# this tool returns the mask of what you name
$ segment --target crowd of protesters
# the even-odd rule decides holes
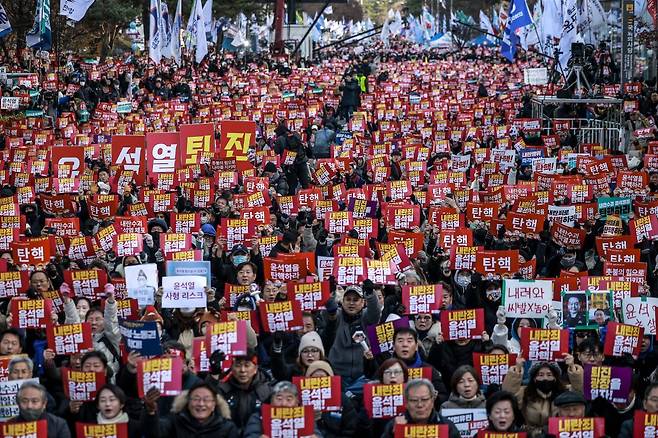
[[[637,411],[658,414],[657,354],[654,350],[655,316],[651,311],[638,354],[603,354],[609,324],[631,319],[605,288],[610,306],[589,322],[579,301],[566,300],[563,315],[559,291],[597,290],[598,280],[634,282],[628,296],[658,297],[656,228],[641,235],[632,221],[657,215],[658,203],[657,91],[655,82],[637,82],[624,90],[624,134],[619,145],[583,144],[577,125],[605,117],[608,108],[586,104],[557,106],[551,117],[577,120],[571,125],[533,125],[532,96],[555,92],[555,86],[524,86],[522,69],[541,65],[532,56],[507,64],[495,52],[481,48],[446,53],[423,51],[398,41],[388,50],[378,46],[357,55],[348,50],[330,52],[314,63],[289,64],[267,54],[240,56],[220,52],[197,66],[154,65],[137,56],[91,64],[72,55],[57,61],[30,60],[39,81],[30,84],[19,80],[3,85],[3,96],[21,96],[21,109],[44,111],[34,117],[5,112],[0,120],[3,158],[0,206],[15,205],[21,226],[0,252],[5,272],[29,270],[29,280],[18,294],[3,293],[0,303],[0,356],[9,357],[5,381],[28,379],[15,395],[19,413],[7,422],[47,421],[47,437],[75,436],[77,423],[127,424],[128,437],[264,437],[263,406],[300,407],[299,377],[341,377],[340,409],[313,412],[313,437],[394,437],[399,424],[446,424],[450,438],[461,436],[446,410],[485,410],[483,430],[551,437],[550,418],[600,418],[606,427],[600,436],[633,437]],[[156,321],[164,357],[183,358],[182,393],[167,397],[153,387],[140,396],[137,368],[143,357],[125,348],[119,327],[117,286],[130,266],[156,264],[159,278],[167,275],[162,235],[174,232],[171,213],[191,213],[198,219],[191,245],[212,268],[206,308],[161,308],[162,288],[154,292],[155,305],[141,306],[135,320]],[[176,195],[172,211],[154,211],[144,194],[157,188],[157,177],[117,188],[119,169],[102,150],[113,136],[176,131],[180,125],[215,121],[217,153],[220,145],[219,121],[232,118],[256,120],[256,136],[231,188],[220,188],[212,163],[190,166],[186,183],[165,191]],[[269,332],[257,311],[267,303],[292,301],[287,281],[269,278],[265,261],[309,253],[313,266],[304,282],[326,281],[330,299],[304,314],[298,330]],[[90,323],[93,345],[88,351],[69,355],[56,354],[43,329],[20,328],[11,311],[13,301],[56,296],[62,303],[49,324]],[[20,190],[40,177],[52,178],[58,169],[48,165],[53,150],[64,145],[102,145],[87,156],[79,177],[89,176],[89,184],[67,195],[68,210],[54,209],[50,201],[63,195],[50,184],[23,203]],[[210,355],[208,371],[200,371],[192,342],[231,312],[251,310],[246,354],[233,355],[227,368],[221,350]],[[557,307],[539,319],[506,317],[504,305],[505,279],[552,280]],[[15,244],[61,234],[50,219],[79,218],[77,235],[95,238],[91,257],[70,250],[71,234],[59,242],[50,259],[36,266],[20,261]],[[266,185],[268,221],[256,225],[253,235],[229,247],[222,220],[243,218],[246,178],[257,177]],[[99,244],[98,235],[120,217],[145,216],[142,252],[121,257]],[[568,349],[556,360],[525,360],[521,333],[524,326],[568,329]],[[631,367],[630,388],[624,401],[590,397],[587,367]],[[63,369],[104,373],[106,382],[90,402],[68,399],[63,388]],[[484,328],[476,337],[453,339],[442,330],[441,313],[482,308]],[[377,418],[363,400],[369,384],[404,385],[402,407],[393,414]],[[109,278],[100,301],[74,295],[66,272],[99,269]],[[458,246],[475,247],[477,253],[512,254],[514,270],[455,266]],[[410,314],[401,291],[418,285],[439,285],[440,310]],[[391,261],[372,279],[367,271],[348,284],[337,272],[342,249],[350,258]],[[500,383],[484,384],[473,354],[516,355]],[[631,242],[624,249],[641,269],[641,278],[610,274],[611,259],[620,255],[601,249],[600,241]],[[328,210],[350,212],[350,226],[336,233],[315,202],[303,201],[312,193],[331,202]],[[395,322],[388,351],[380,351],[365,334],[370,327]],[[390,209],[398,204],[420,213],[401,229],[391,222]],[[213,199],[201,206],[192,195],[196,179],[213,183]],[[602,211],[597,201],[630,198],[628,211]],[[101,198],[115,200],[115,211],[101,218],[89,211]],[[46,170],[18,186],[19,175],[46,160]],[[574,207],[575,217],[563,221],[550,213],[552,207]],[[543,165],[554,164],[542,173],[524,153],[533,149]],[[352,226],[356,218],[373,218],[371,230]],[[471,206],[493,206],[491,216],[475,215]],[[366,200],[370,209],[359,216],[353,200]],[[541,227],[514,225],[539,215]],[[320,261],[333,258],[334,270],[320,272]],[[133,104],[127,114],[115,111],[119,101]],[[259,239],[273,236],[277,243],[266,250]],[[247,287],[247,292],[231,299],[232,286]],[[566,243],[559,230],[581,237]],[[8,72],[26,72],[19,60]],[[443,221],[456,214],[457,227]],[[573,195],[571,186],[584,190],[584,196]],[[423,378],[411,373],[421,367]],[[146,214],[134,206],[146,204]]]

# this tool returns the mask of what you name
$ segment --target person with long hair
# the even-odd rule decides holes
[[[561,379],[561,369],[553,362],[541,361],[536,363],[530,368],[528,385],[524,386],[521,384],[523,376],[525,359],[518,357],[516,365],[510,367],[503,381],[502,389],[515,394],[520,403],[520,407],[528,425],[529,429],[540,429],[547,424],[548,418],[555,415],[557,411],[553,403],[556,397],[569,388],[575,391],[583,392],[583,368],[576,364],[572,355],[566,354],[565,359],[570,386],[565,386]]]

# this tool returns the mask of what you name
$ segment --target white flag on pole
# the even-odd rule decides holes
[[[162,21],[162,9],[160,0],[151,0],[150,5],[149,14],[150,18],[149,23],[149,58],[153,60],[156,64],[161,62],[162,55],[163,37],[162,32],[163,28]]]
[[[59,14],[64,16],[73,21],[79,22],[85,15],[90,6],[94,3],[94,0],[62,0],[60,3],[60,9]]]

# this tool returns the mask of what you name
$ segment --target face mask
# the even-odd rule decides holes
[[[471,281],[471,276],[469,275],[461,275],[456,278],[456,280],[457,284],[462,287],[467,287],[470,285]]]
[[[545,394],[551,393],[555,388],[557,382],[554,380],[539,380],[535,382],[535,384],[538,390]]]
[[[501,289],[494,289],[492,290],[487,290],[486,293],[486,297],[491,301],[496,301],[500,299],[501,297]]]
[[[234,266],[236,266],[240,265],[240,264],[248,261],[248,257],[245,255],[237,255],[233,256],[233,262]]]
[[[40,418],[43,412],[42,410],[34,409],[20,409],[20,413],[23,418],[24,419],[28,421],[34,421]]]

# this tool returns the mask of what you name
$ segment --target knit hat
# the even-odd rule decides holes
[[[334,376],[334,373],[332,369],[330,364],[325,361],[319,360],[311,363],[308,367],[306,371],[306,377],[310,377],[316,370],[322,370],[326,372],[330,376]]]
[[[566,391],[555,398],[554,403],[555,406],[558,407],[574,405],[586,405],[587,402],[582,394],[574,391]]]
[[[561,371],[559,367],[556,363],[552,362],[545,361],[541,361],[533,364],[529,371],[529,376],[530,380],[534,380],[537,374],[541,368],[546,368],[550,369],[556,378],[557,380],[561,375]]]
[[[152,219],[148,224],[148,228],[149,234],[154,226],[158,226],[164,231],[162,232],[167,232],[168,228],[169,228],[166,222],[162,219]]]
[[[144,314],[141,318],[140,320],[143,321],[153,321],[158,322],[163,325],[163,319],[154,306],[150,305],[146,306]]]
[[[322,342],[322,341],[319,335],[316,331],[312,331],[305,334],[301,337],[298,351],[298,355],[301,355],[301,352],[306,348],[310,347],[314,347],[320,350],[323,357],[325,354],[324,348]]]

